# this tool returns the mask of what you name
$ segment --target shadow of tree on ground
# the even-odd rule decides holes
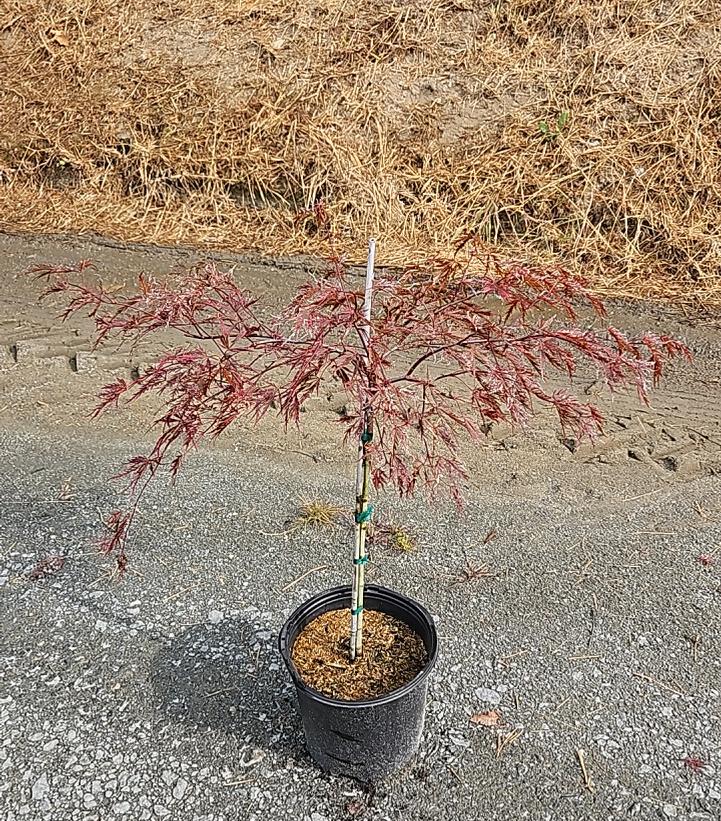
[[[292,685],[284,669],[271,631],[259,629],[241,618],[233,618],[216,625],[208,624],[193,626],[174,638],[156,654],[152,664],[151,681],[155,696],[165,714],[172,719],[189,725],[201,732],[208,729],[218,730],[235,737],[238,742],[295,758],[305,757],[302,729]]]

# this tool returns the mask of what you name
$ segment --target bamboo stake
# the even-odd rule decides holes
[[[367,447],[372,437],[372,420],[369,406],[363,409],[364,429],[359,439],[356,478],[355,528],[351,614],[350,658],[353,660],[362,655],[365,564],[367,560],[366,544],[367,528],[371,512],[368,505],[368,499],[370,479],[370,463]],[[365,321],[359,331],[365,354],[366,371],[370,373],[369,347],[371,328],[371,310],[375,253],[375,239],[370,239],[369,244],[363,312]]]

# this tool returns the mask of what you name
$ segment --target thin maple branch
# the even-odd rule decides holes
[[[175,347],[134,381],[118,380],[102,389],[94,415],[135,402],[150,393],[159,396],[164,409],[155,421],[158,436],[148,456],[132,457],[124,472],[136,494],[131,515],[117,514],[107,545],[125,561],[125,540],[147,482],[167,463],[174,479],[187,452],[205,439],[217,437],[238,421],[258,422],[272,411],[287,425],[299,423],[304,403],[327,385],[345,393],[347,411],[339,421],[345,441],[357,440],[371,414],[374,428],[372,481],[376,487],[392,486],[403,496],[424,485],[433,493],[445,485],[458,504],[467,473],[459,457],[461,435],[479,438],[495,423],[528,424],[539,404],[553,407],[562,429],[580,438],[598,436],[603,422],[599,409],[564,390],[546,388],[550,373],[570,384],[582,360],[596,367],[609,390],[633,387],[646,402],[649,385],[657,383],[669,358],[689,355],[683,344],[664,335],[644,334],[633,338],[614,328],[582,330],[574,323],[579,305],[586,303],[598,317],[606,316],[602,305],[579,278],[557,266],[536,266],[502,258],[472,237],[451,257],[409,266],[393,277],[377,276],[369,339],[364,335],[363,292],[354,284],[343,260],[335,251],[322,275],[302,285],[278,315],[261,318],[259,300],[238,286],[232,275],[211,264],[199,266],[168,282],[141,276],[136,293],[125,295],[88,281],[93,266],[85,260],[74,266],[34,268],[33,273],[47,281],[46,295],[65,295],[65,317],[84,312],[96,323],[95,346],[114,340],[132,346],[149,337],[169,331],[195,347]],[[417,373],[426,364],[425,377]]]

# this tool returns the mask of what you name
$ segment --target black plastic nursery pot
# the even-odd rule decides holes
[[[282,627],[279,638],[280,651],[295,684],[308,750],[313,759],[326,771],[370,782],[377,781],[397,770],[410,761],[417,750],[423,730],[428,676],[435,663],[438,650],[437,632],[432,617],[422,605],[403,595],[378,585],[366,585],[364,595],[365,609],[381,611],[402,620],[421,637],[427,652],[427,661],[424,667],[412,680],[396,690],[376,698],[358,701],[346,701],[325,696],[305,684],[300,677],[291,657],[294,642],[303,628],[325,612],[350,607],[351,591],[350,586],[337,587],[316,595],[297,608]]]

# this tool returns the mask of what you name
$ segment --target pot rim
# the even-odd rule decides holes
[[[278,640],[279,650],[297,689],[317,701],[328,706],[349,709],[359,709],[384,705],[400,699],[423,683],[435,666],[438,653],[438,637],[435,623],[430,613],[423,605],[407,596],[384,586],[375,584],[365,585],[365,591],[382,599],[392,600],[407,610],[412,611],[426,624],[430,634],[430,648],[427,648],[428,657],[422,669],[410,680],[397,689],[383,695],[372,698],[352,701],[329,697],[309,686],[302,679],[292,660],[289,638],[290,625],[318,605],[320,599],[338,599],[339,603],[351,594],[350,585],[337,586],[320,592],[301,603],[285,621],[280,631]],[[342,607],[329,609],[342,609]]]

